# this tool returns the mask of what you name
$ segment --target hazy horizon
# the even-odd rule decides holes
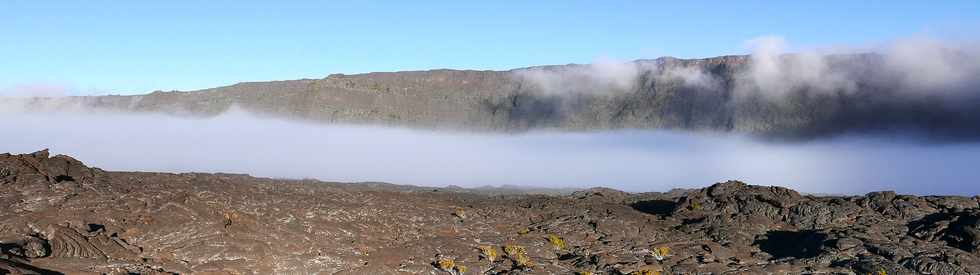
[[[121,3],[109,1],[42,3],[11,1],[0,3],[0,37],[0,47],[0,58],[11,66],[0,66],[0,118],[13,133],[0,136],[0,152],[28,153],[44,148],[111,170],[245,173],[259,176],[348,181],[383,181],[397,184],[481,186],[502,184],[553,187],[605,186],[631,191],[663,191],[678,187],[698,187],[729,179],[794,188],[805,192],[854,194],[888,189],[917,194],[980,194],[980,188],[964,182],[980,175],[969,165],[980,160],[980,6],[971,1],[951,1],[938,5],[916,1],[783,3],[761,2],[736,3],[696,2],[669,3],[513,2],[473,3],[383,2],[327,3],[305,1],[275,4],[236,1],[145,3]],[[323,78],[330,74],[440,69],[502,70],[569,63],[584,64],[559,71],[530,69],[513,72],[514,81],[491,87],[533,87],[526,105],[518,108],[515,94],[509,110],[531,131],[507,134],[425,130],[396,126],[309,123],[272,118],[239,110],[205,109],[210,118],[170,116],[188,106],[234,106],[240,95],[176,103],[159,100],[148,108],[152,113],[98,112],[71,104],[23,104],[22,98],[117,94],[130,95],[173,90],[188,91],[219,87],[241,82]],[[425,95],[446,100],[416,100],[411,93],[392,93],[384,102],[371,95],[327,102],[353,105],[329,111],[353,113],[346,117],[311,111],[322,118],[385,120],[370,115],[381,112],[399,122],[465,121],[491,108],[491,118],[479,121],[490,126],[507,99],[463,100],[447,96],[467,82]],[[631,127],[677,127],[693,131],[622,129],[578,132],[531,128],[534,119],[558,121],[580,94],[608,98],[625,94],[650,95],[660,92],[668,96],[621,97],[650,104],[618,107],[645,108]],[[663,57],[702,58],[738,54],[749,55],[750,64],[721,76],[700,67],[666,68],[623,61]],[[332,98],[354,90],[336,86],[291,92]],[[275,102],[277,90],[251,87],[257,102]],[[880,53],[880,59],[833,60],[830,54]],[[765,140],[752,133],[801,136],[791,142]],[[594,117],[616,113],[601,100]],[[261,106],[287,113],[303,113],[285,106]],[[390,80],[421,90],[411,80]],[[693,112],[710,113],[692,123]],[[327,110],[307,101],[303,108]],[[138,105],[139,98],[113,106]]]
[[[521,134],[483,134],[453,131],[435,131],[362,125],[325,125],[259,117],[239,110],[211,118],[183,118],[158,114],[78,113],[27,113],[7,114],[7,127],[31,130],[0,137],[5,151],[27,153],[46,148],[54,154],[70,155],[89,165],[116,171],[193,172],[241,173],[265,177],[351,182],[374,181],[425,186],[456,185],[466,187],[510,185],[532,187],[569,188],[608,187],[632,192],[665,191],[675,188],[694,188],[728,180],[741,180],[751,184],[785,186],[802,192],[839,194],[861,194],[872,191],[893,190],[903,193],[938,195],[967,195],[980,193],[980,187],[963,184],[963,180],[980,176],[972,164],[980,160],[980,143],[939,144],[900,137],[878,136],[848,136],[804,142],[772,142],[741,135],[704,132],[683,132],[660,130],[627,130],[591,132],[534,131]]]

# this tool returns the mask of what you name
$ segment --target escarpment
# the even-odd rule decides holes
[[[893,131],[917,131],[930,138],[960,140],[976,140],[980,133],[976,126],[980,121],[980,94],[976,94],[977,77],[931,87],[908,82],[915,72],[895,72],[882,55],[869,53],[823,56],[816,76],[794,75],[791,67],[768,73],[759,73],[751,56],[728,56],[700,59],[663,58],[612,64],[538,66],[505,71],[439,70],[330,75],[325,78],[245,83],[188,92],[155,92],[143,95],[16,99],[2,99],[32,110],[87,110],[160,113],[195,116],[215,116],[231,110],[239,110],[281,118],[324,123],[348,123],[386,125],[418,128],[505,132],[517,132],[540,129],[580,131],[619,129],[663,129],[744,133],[779,139],[806,139],[852,133],[871,133]],[[785,66],[796,64],[793,55],[780,57]],[[980,76],[980,72],[966,70],[963,75]]]

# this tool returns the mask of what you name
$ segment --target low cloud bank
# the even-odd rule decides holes
[[[733,178],[754,184],[787,186],[804,192],[857,194],[877,190],[894,190],[905,193],[975,195],[980,188],[969,183],[980,176],[976,165],[980,160],[980,49],[974,44],[954,44],[925,39],[910,39],[887,44],[872,51],[800,51],[786,55],[786,42],[775,36],[749,41],[752,53],[736,71],[708,71],[704,65],[664,66],[660,61],[622,62],[604,59],[593,64],[563,67],[538,67],[516,71],[532,88],[551,101],[531,101],[526,112],[552,118],[577,105],[557,100],[565,95],[604,96],[646,92],[654,87],[677,93],[667,97],[638,97],[629,103],[667,103],[636,108],[662,117],[719,118],[731,132],[689,132],[628,130],[578,133],[534,131],[516,135],[426,131],[368,126],[311,124],[259,117],[236,110],[207,119],[133,113],[123,114],[87,109],[82,102],[68,98],[35,99],[30,96],[51,96],[60,94],[58,87],[34,86],[1,91],[0,96],[18,96],[0,99],[0,152],[25,153],[48,147],[55,153],[71,155],[93,166],[114,170],[247,173],[255,176],[350,181],[374,181],[433,186],[458,185],[464,186],[503,185],[546,187],[582,187],[605,186],[631,191],[661,191],[681,187],[699,187]],[[805,142],[770,142],[734,133],[802,136]],[[719,129],[709,118],[703,129]],[[938,137],[957,142],[932,142]]]
[[[738,179],[754,184],[787,186],[805,192],[836,193],[862,193],[874,190],[895,190],[908,194],[980,194],[980,187],[968,183],[980,175],[974,164],[980,161],[980,144],[929,145],[863,137],[843,137],[800,144],[786,144],[761,142],[743,136],[684,133],[663,131],[618,131],[595,133],[534,132],[516,135],[458,133],[343,125],[321,125],[260,118],[241,112],[227,113],[211,119],[195,119],[158,115],[87,114],[60,112],[44,113],[1,113],[4,131],[0,138],[0,152],[25,153],[48,147],[54,153],[71,155],[91,165],[110,170],[247,173],[255,176],[293,178],[313,178],[336,181],[375,181],[432,186],[457,185],[465,186],[504,185],[559,187],[605,186],[632,191],[662,191],[678,187],[699,187],[723,180]]]
[[[515,70],[515,75],[525,81],[529,88],[541,93],[546,96],[554,96],[578,94],[596,94],[609,93],[618,94],[630,92],[635,88],[636,81],[644,68],[635,63],[608,59],[597,59],[594,63],[582,65],[552,66],[544,66]]]
[[[741,94],[761,93],[767,96],[777,97],[801,91],[827,93],[838,92],[851,93],[870,88],[888,88],[895,91],[922,93],[943,96],[966,93],[977,94],[976,84],[980,84],[980,45],[973,43],[957,43],[921,37],[900,39],[875,47],[862,49],[843,47],[794,51],[789,51],[790,45],[785,39],[777,36],[766,36],[747,40],[745,44],[750,53],[746,66],[734,76],[734,92]],[[623,61],[607,59],[598,59],[594,63],[567,67],[545,66],[516,70],[517,76],[544,94],[602,94],[629,91],[638,88],[646,78],[665,80],[681,80],[689,86],[704,88],[722,88],[717,85],[726,78],[697,66],[664,66],[662,62],[642,61]]]
[[[590,110],[574,104],[584,97],[624,98],[621,110],[640,105],[645,117],[660,119],[685,118],[671,123],[669,128],[712,128],[779,138],[803,140],[859,133],[892,134],[905,132],[940,141],[980,141],[980,45],[968,43],[957,43],[921,38],[899,40],[868,49],[850,49],[839,47],[829,50],[788,51],[788,43],[778,37],[762,37],[746,42],[752,54],[695,60],[660,59],[623,62],[604,60],[592,64],[563,67],[547,66],[516,70],[516,75],[527,90],[549,100],[558,112],[550,117],[573,116]]]
[[[976,88],[980,81],[980,46],[968,43],[956,43],[926,38],[907,38],[894,41],[866,51],[839,48],[832,50],[806,50],[788,54],[788,43],[780,37],[770,36],[753,39],[746,43],[752,49],[750,69],[739,77],[736,92],[743,93],[757,92],[769,96],[785,96],[794,92],[805,91],[819,93],[854,93],[870,89],[878,93],[892,92],[896,95],[950,97],[980,94]]]

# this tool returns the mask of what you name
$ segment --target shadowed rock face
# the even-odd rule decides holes
[[[405,274],[438,274],[434,261],[447,257],[468,268],[468,275],[490,269],[489,274],[566,274],[579,271],[598,271],[613,275],[645,270],[674,274],[710,273],[767,274],[830,273],[848,274],[884,271],[888,274],[977,274],[980,270],[980,206],[976,197],[918,197],[879,191],[862,196],[832,197],[802,195],[790,189],[749,185],[735,180],[704,188],[666,193],[628,193],[606,188],[587,189],[564,195],[489,194],[460,188],[445,189],[379,184],[350,184],[310,181],[278,180],[228,174],[111,172],[89,167],[68,156],[50,156],[43,151],[24,155],[0,154],[0,269],[0,273],[55,274],[145,273],[278,274],[292,273]],[[521,245],[534,266],[522,267],[502,249],[507,245]],[[492,246],[499,254],[493,262],[481,256],[480,246]],[[548,238],[550,234],[564,241],[564,249],[558,249]]]
[[[242,83],[230,86],[189,92],[158,92],[135,96],[106,96],[27,100],[32,109],[81,107],[114,110],[208,116],[218,114],[235,106],[248,111],[288,118],[322,122],[365,123],[427,128],[443,128],[488,131],[520,131],[545,128],[572,130],[620,129],[624,128],[702,130],[748,133],[772,138],[803,139],[849,133],[896,131],[913,131],[929,138],[952,140],[976,140],[980,135],[980,95],[975,91],[980,83],[961,83],[956,87],[912,88],[900,84],[900,77],[888,72],[888,64],[876,53],[827,57],[827,71],[849,76],[850,85],[840,88],[826,88],[817,83],[793,86],[775,95],[746,81],[753,60],[747,56],[729,56],[689,60],[669,58],[636,61],[626,64],[631,71],[621,75],[606,75],[586,65],[543,66],[502,71],[439,70],[348,75],[336,74],[320,79]]]

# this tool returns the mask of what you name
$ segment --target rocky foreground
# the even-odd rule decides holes
[[[592,189],[561,196],[529,195],[493,195],[456,189],[439,189],[378,184],[350,184],[257,178],[230,174],[110,172],[88,167],[67,155],[50,157],[46,151],[25,155],[0,154],[0,274],[196,273],[201,274],[587,274],[768,274],[980,274],[980,198],[896,195],[892,192],[875,192],[864,196],[826,197],[803,195],[786,188],[755,186],[733,181],[684,192],[631,194],[608,189]]]

